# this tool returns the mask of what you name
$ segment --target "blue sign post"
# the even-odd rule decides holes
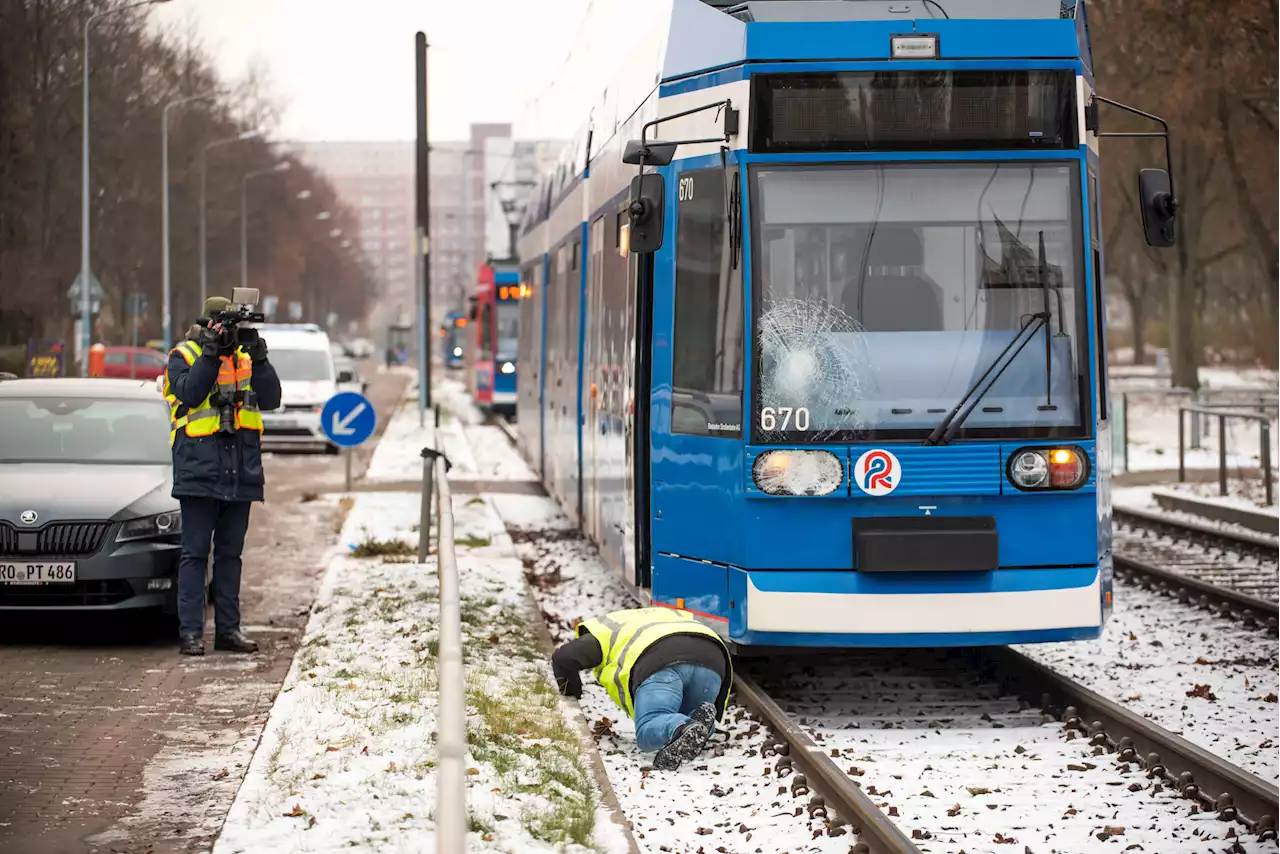
[[[360,445],[371,437],[376,426],[376,414],[370,401],[362,395],[354,392],[341,392],[328,399],[321,412],[321,427],[328,439],[346,450],[346,492],[351,491],[351,448]]]

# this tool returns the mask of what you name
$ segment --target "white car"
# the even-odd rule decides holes
[[[361,378],[356,365],[353,360],[344,356],[335,357],[335,368],[337,372],[337,379],[336,384],[339,392],[353,392],[364,395],[369,383]]]
[[[262,413],[264,426],[263,447],[290,446],[306,446],[334,454],[339,450],[326,437],[321,428],[320,414],[327,400],[338,392],[338,375],[327,334],[314,324],[260,324],[255,326],[268,345],[268,359],[275,368],[281,384],[282,406],[274,411]]]

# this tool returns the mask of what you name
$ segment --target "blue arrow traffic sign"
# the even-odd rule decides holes
[[[328,438],[335,444],[342,447],[354,447],[366,441],[373,434],[376,424],[376,414],[369,400],[359,393],[351,392],[341,392],[328,399],[321,412],[321,427]]]

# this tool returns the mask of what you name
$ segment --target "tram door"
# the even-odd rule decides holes
[[[585,534],[598,543],[601,539],[601,495],[602,456],[605,450],[601,437],[602,333],[603,309],[603,216],[591,223],[588,239],[587,284],[584,325],[585,331],[584,375],[581,402],[584,420],[582,472],[583,480],[583,526]]]

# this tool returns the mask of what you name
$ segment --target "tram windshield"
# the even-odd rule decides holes
[[[497,342],[496,361],[515,361],[517,357],[520,320],[520,302],[512,300],[497,301]]]
[[[1076,163],[952,162],[757,167],[753,172],[756,381],[754,441],[846,441],[925,438],[993,364],[1010,363],[957,434],[961,438],[1083,436],[1082,404],[1088,385],[1081,240],[1079,172]],[[1049,313],[1048,329],[1033,333],[1025,347],[1000,354],[1038,314]]]

